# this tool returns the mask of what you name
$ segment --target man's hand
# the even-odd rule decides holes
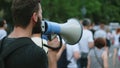
[[[60,42],[59,42],[57,37],[56,37],[50,41],[48,41],[48,45],[52,47],[56,47],[54,48],[59,47]]]

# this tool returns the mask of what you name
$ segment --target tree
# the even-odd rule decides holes
[[[0,17],[6,19],[8,26],[8,30],[7,28],[8,31],[8,35],[12,30],[12,22],[11,9],[11,1],[13,0],[0,0],[0,10],[1,14],[0,12]]]
[[[96,22],[96,23],[102,20],[106,21],[108,23],[112,21],[120,22],[120,9],[119,11],[120,4],[120,0],[41,0],[42,7],[43,11],[43,18],[53,21],[62,23],[68,21],[66,20],[70,18],[74,18],[83,19],[85,17],[92,19],[92,21]],[[12,24],[12,20],[11,11],[11,1],[13,0],[0,0],[0,17],[4,17],[10,24]]]

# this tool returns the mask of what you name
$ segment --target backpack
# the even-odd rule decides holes
[[[65,48],[59,59],[57,63],[57,68],[67,68],[67,66],[70,62],[71,61],[67,60],[67,52]]]
[[[30,42],[32,41],[28,38],[23,38],[25,37],[16,39],[12,42],[11,42],[9,46],[8,46],[4,49],[2,49],[4,40],[6,39],[4,37],[0,42],[0,68],[5,68],[4,59],[6,58],[14,52],[20,48],[30,45],[30,44],[34,42]],[[8,45],[8,44],[7,43],[7,45]],[[16,47],[16,45],[17,45],[17,46]]]
[[[120,44],[120,35],[118,39],[119,41]]]

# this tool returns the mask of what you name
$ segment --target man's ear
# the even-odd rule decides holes
[[[38,19],[38,17],[37,13],[34,12],[32,16],[32,20],[36,23]]]

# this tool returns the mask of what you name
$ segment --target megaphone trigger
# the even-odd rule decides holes
[[[50,39],[50,41],[56,37],[57,37],[57,34],[49,34],[51,35],[47,35],[48,39],[49,41]]]

